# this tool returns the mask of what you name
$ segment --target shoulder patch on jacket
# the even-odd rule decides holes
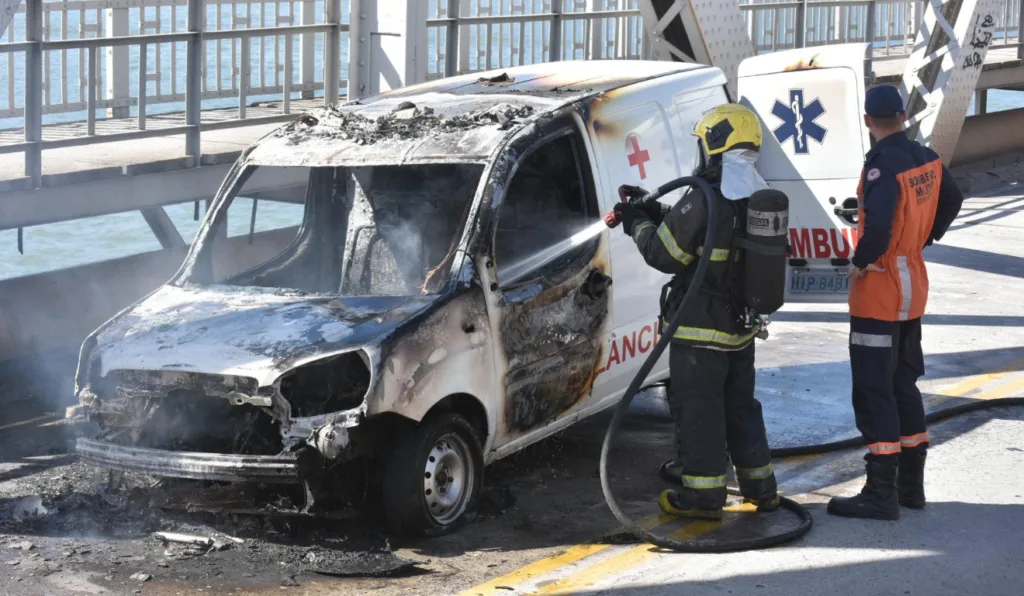
[[[871,168],[867,173],[865,178],[869,181],[873,181],[877,180],[880,176],[881,172],[879,168]]]

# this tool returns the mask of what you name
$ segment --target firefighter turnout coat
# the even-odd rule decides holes
[[[716,184],[714,200],[718,201],[718,219],[710,263],[703,284],[673,337],[675,342],[702,348],[731,351],[743,349],[753,341],[757,328],[746,327],[742,321],[742,314],[731,299],[731,280],[739,276],[741,252],[733,245],[737,231],[743,229],[748,199],[731,201],[723,198]],[[707,209],[703,192],[694,188],[684,195],[665,215],[660,225],[642,217],[633,225],[632,236],[646,263],[659,271],[675,275],[662,292],[662,328],[666,327],[691,282],[698,258],[707,249],[703,245],[707,222]]]

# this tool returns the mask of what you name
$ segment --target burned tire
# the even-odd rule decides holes
[[[382,486],[382,499],[385,516],[392,530],[402,535],[419,536],[435,536],[453,532],[469,523],[475,518],[483,482],[483,457],[480,439],[468,420],[459,414],[447,413],[426,418],[411,435],[398,440],[387,464]]]

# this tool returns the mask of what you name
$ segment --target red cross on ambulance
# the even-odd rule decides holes
[[[610,113],[600,113],[595,118],[595,130],[602,167],[606,180],[607,187],[613,190],[612,196],[617,202],[618,198],[614,190],[624,184],[637,185],[650,191],[682,175],[679,157],[670,134],[670,124],[664,112],[650,102],[640,102],[635,105]],[[695,153],[696,141],[687,146],[686,174],[692,168],[690,156]],[[665,200],[669,205],[678,199],[678,193],[673,193]]]
[[[647,177],[646,163],[650,161],[650,155],[649,151],[645,149],[641,149],[639,137],[635,134],[631,134],[627,136],[627,156],[628,162],[631,167],[637,167],[639,175],[641,180],[645,180]]]

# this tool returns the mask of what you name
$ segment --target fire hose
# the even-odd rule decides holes
[[[724,553],[772,547],[801,537],[809,532],[813,524],[813,519],[808,510],[798,503],[780,495],[781,506],[795,514],[801,523],[790,530],[772,535],[731,540],[717,540],[712,537],[680,541],[658,535],[639,527],[620,508],[613,494],[608,477],[608,460],[613,440],[632,402],[656,363],[670,342],[681,322],[682,314],[691,302],[703,280],[713,251],[707,250],[700,255],[693,279],[677,309],[653,349],[628,387],[617,406],[604,438],[599,467],[602,490],[607,504],[618,521],[637,538],[663,548],[679,552],[698,553]],[[1024,397],[1008,397],[961,404],[930,413],[925,418],[928,424],[978,410],[1008,406],[1024,406]],[[620,189],[620,197],[635,204],[641,201],[655,201],[666,194],[684,186],[695,186],[703,192],[705,197],[714,197],[714,191],[704,179],[692,176],[677,179],[665,184],[649,195],[642,195]],[[776,458],[820,454],[862,446],[864,442],[861,436],[827,443],[771,449],[771,457]],[[708,223],[703,245],[711,246],[714,240],[716,216],[716,200],[706,200]],[[604,219],[609,227],[615,227],[619,223],[612,212]],[[729,488],[729,494],[740,495],[738,491]],[[680,482],[674,476],[671,481]]]
[[[773,535],[724,541],[708,538],[685,540],[677,540],[662,536],[641,528],[622,511],[613,494],[608,476],[608,460],[613,440],[633,400],[674,335],[681,322],[683,313],[692,301],[704,279],[713,251],[705,249],[699,257],[693,278],[676,310],[657,343],[626,390],[616,408],[603,441],[599,467],[602,490],[607,504],[618,521],[637,538],[669,550],[692,553],[718,553],[739,551],[770,547],[799,538],[807,533],[813,525],[813,519],[808,510],[798,503],[788,498],[780,496],[781,506],[795,514],[801,522],[795,528]],[[685,186],[695,186],[701,190],[706,198],[708,222],[703,246],[713,246],[717,216],[717,208],[714,191],[708,182],[698,176],[681,177],[663,185],[642,200],[653,201],[668,193]],[[605,219],[611,228],[618,224],[613,216]],[[730,489],[730,494],[738,494]]]

